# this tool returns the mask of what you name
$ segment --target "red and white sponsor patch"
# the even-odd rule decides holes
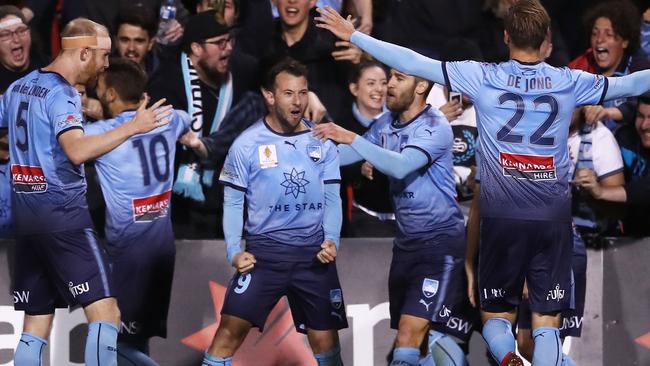
[[[167,216],[168,212],[169,202],[171,195],[171,190],[160,194],[142,198],[137,198],[132,200],[134,222],[151,222],[161,217]]]
[[[13,164],[11,168],[13,188],[16,193],[42,193],[47,191],[48,183],[41,167],[20,165]]]
[[[513,177],[519,179],[523,179],[535,181],[556,180],[557,178],[555,165],[553,156],[526,155],[520,154],[515,154],[500,152],[499,160],[503,170],[503,175]]]

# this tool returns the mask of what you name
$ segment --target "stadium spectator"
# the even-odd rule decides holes
[[[4,5],[0,7],[0,94],[3,94],[9,85],[16,80],[24,76],[33,70],[46,65],[48,61],[32,48],[31,30],[22,12],[16,7],[9,5]]]
[[[650,229],[648,222],[650,207],[647,190],[650,170],[650,99],[646,97],[640,97],[635,124],[622,127],[616,134],[623,158],[625,176],[627,184],[623,187],[612,188],[603,186],[598,178],[598,173],[591,170],[578,171],[577,183],[584,187],[597,199],[619,202],[629,202],[626,206],[627,211],[623,220],[623,233],[627,236],[650,236]]]
[[[160,63],[158,52],[164,52],[168,47],[160,46],[154,51],[155,40],[154,39],[157,28],[153,13],[142,8],[130,7],[121,10],[116,19],[114,39],[116,52],[119,57],[125,58],[135,62],[149,75],[153,75],[157,69]]]
[[[153,98],[165,97],[175,108],[185,110],[193,117],[191,130],[202,138],[218,130],[223,119],[230,109],[238,104],[246,91],[256,90],[258,84],[256,60],[241,53],[233,53],[233,38],[227,25],[217,21],[215,11],[211,10],[193,16],[188,23],[183,40],[183,51],[179,57],[165,61],[150,81],[148,89]],[[223,192],[217,183],[214,171],[220,167],[218,162],[203,164],[198,156],[192,151],[179,148],[176,155],[176,178],[172,198],[174,231],[178,238],[214,238],[222,235],[220,226],[214,224],[219,222]]]
[[[639,48],[640,28],[641,17],[636,7],[630,1],[607,1],[596,5],[589,9],[584,20],[586,28],[590,35],[590,47],[581,55],[569,63],[569,67],[607,76],[623,76],[635,71],[648,68],[648,64],[644,57],[636,52]],[[584,114],[589,124],[601,120],[609,129],[614,130],[621,124],[632,123],[636,112],[636,97],[611,100],[600,105],[587,107]]]
[[[273,32],[273,37],[267,49],[262,64],[267,68],[285,58],[290,57],[306,65],[309,70],[309,82],[310,90],[318,96],[325,106],[330,117],[336,120],[341,119],[348,113],[347,108],[352,104],[352,99],[346,88],[350,64],[359,62],[362,52],[356,47],[347,42],[340,41],[335,43],[335,38],[328,32],[316,27],[313,20],[312,13],[315,4],[314,0],[275,0],[280,16],[275,22]]]
[[[361,162],[341,168],[342,182],[342,191],[344,215],[342,235],[362,237],[393,237],[396,231],[394,215],[389,193],[388,178],[381,172],[373,168],[369,162]],[[366,55],[360,63],[353,67],[349,84],[349,90],[354,97],[350,117],[346,120],[340,122],[341,126],[360,135],[366,132],[377,119],[387,112],[385,105],[387,91],[388,75],[385,66]]]

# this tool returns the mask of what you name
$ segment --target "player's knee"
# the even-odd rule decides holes
[[[336,330],[332,330],[328,331],[308,331],[308,339],[313,352],[316,354],[328,352],[333,350],[339,347],[338,334]]]
[[[419,348],[422,342],[425,337],[428,330],[429,324],[426,320],[422,319],[422,321],[417,321],[401,320],[400,322],[396,340],[397,347],[408,347]]]
[[[236,344],[237,345],[241,343],[245,338],[250,328],[250,324],[242,320],[235,319],[231,317],[224,316],[215,336],[220,343],[230,345]]]

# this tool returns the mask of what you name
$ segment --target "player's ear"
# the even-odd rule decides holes
[[[273,105],[275,104],[274,95],[272,91],[263,87],[259,89],[261,90],[263,97],[264,95],[265,100],[268,105]]]
[[[110,87],[106,89],[105,97],[106,101],[110,103],[114,102],[117,99],[118,95],[115,89],[116,88]]]
[[[416,94],[421,95],[422,95],[426,93],[429,86],[429,82],[423,79],[418,79],[420,78],[416,79],[416,86],[415,90]]]
[[[88,61],[92,56],[91,51],[90,49],[86,47],[87,48],[82,48],[80,51],[80,56],[79,56],[81,61],[84,62]]]
[[[503,39],[505,44],[508,45],[509,45],[510,39],[510,37],[507,31],[505,30],[504,29]]]

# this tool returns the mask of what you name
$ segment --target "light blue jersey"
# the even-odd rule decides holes
[[[436,244],[439,239],[462,236],[464,231],[462,214],[457,204],[453,168],[453,154],[451,149],[453,142],[453,131],[446,118],[437,110],[428,105],[421,113],[410,121],[401,124],[392,113],[387,113],[375,121],[364,137],[369,141],[388,150],[399,152],[406,148],[416,149],[424,153],[429,159],[429,164],[399,180],[388,175],[390,191],[399,231],[394,244],[405,250],[421,249],[422,243]]]
[[[245,192],[247,213],[248,217],[244,227],[247,240],[261,239],[293,246],[321,246],[323,239],[323,218],[325,207],[325,184],[340,184],[340,178],[337,148],[331,141],[323,142],[313,137],[310,122],[302,120],[307,130],[293,134],[280,134],[272,130],[263,119],[256,122],[236,139],[229,152],[219,178],[221,183]]]
[[[568,131],[572,114],[576,106],[601,104],[607,92],[608,80],[602,76],[564,68],[556,68],[544,63],[524,63],[512,60],[499,64],[490,64],[468,61],[443,63],[445,82],[450,90],[458,91],[470,97],[476,106],[481,148],[480,168],[481,172],[481,216],[486,217],[538,220],[569,221],[571,217],[569,177],[570,162],[567,145]]]
[[[190,117],[185,111],[174,110],[171,123],[153,130],[147,133],[133,136],[110,152],[96,159],[95,164],[107,208],[106,223],[106,237],[110,243],[129,242],[147,232],[155,236],[157,231],[161,233],[170,233],[171,221],[169,212],[176,142],[180,136],[186,132],[191,121]],[[105,133],[131,120],[135,115],[135,111],[124,111],[113,119],[86,124],[85,129],[87,135],[97,135]]]
[[[83,129],[80,97],[76,89],[57,73],[35,70],[11,85],[0,102],[0,126],[8,126],[11,163],[10,170],[12,178],[13,200],[13,211],[16,233],[20,235],[45,233],[79,229],[92,227],[85,196],[86,188],[83,165],[76,166],[69,159],[58,142],[58,136],[72,129]]]

